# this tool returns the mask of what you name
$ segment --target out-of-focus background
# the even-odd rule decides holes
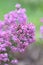
[[[31,21],[29,22],[33,22],[35,24],[36,28],[36,33],[37,31],[36,37],[39,37],[39,33],[38,35],[39,31],[40,25],[42,25],[42,23],[40,23],[40,18],[43,17],[43,0],[0,0],[0,18],[2,21],[4,17],[4,13],[5,14],[15,9],[15,4],[19,3],[23,6],[22,7],[26,8],[27,12],[26,11],[28,18],[29,21],[28,22]]]
[[[19,64],[18,65],[43,65],[43,45],[39,45],[39,42],[40,44],[43,43],[42,41],[43,41],[43,40],[41,40],[39,38],[40,37],[40,33],[39,33],[40,27],[41,25],[43,25],[43,23],[40,22],[40,18],[42,18],[43,17],[43,0],[0,0],[0,20],[3,20],[4,19],[4,14],[5,14],[15,9],[15,6],[17,3],[20,3],[22,5],[22,7],[26,8],[27,11],[26,13],[28,17],[28,22],[31,22],[35,24],[36,27],[36,44],[38,44],[38,45],[34,45],[35,44],[31,45],[28,50],[28,51],[26,51],[27,52],[27,56],[24,55],[24,56],[22,56],[24,58],[24,56],[25,56],[25,58],[28,58],[25,61],[19,62]],[[18,55],[21,58],[21,56],[20,55]],[[26,62],[25,61],[26,61]]]

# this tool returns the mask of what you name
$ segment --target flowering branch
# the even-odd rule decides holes
[[[35,40],[35,28],[34,24],[31,23],[27,24],[27,20],[26,11],[23,7],[22,9],[20,4],[18,4],[14,7],[16,7],[16,10],[14,11],[9,12],[9,13],[4,15],[4,22],[1,22],[0,20],[0,64],[3,65],[12,65],[17,64],[18,60],[16,59],[14,59],[14,53],[17,52],[23,53],[28,45],[34,42]]]

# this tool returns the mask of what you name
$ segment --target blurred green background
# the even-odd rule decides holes
[[[40,28],[39,30],[41,24],[42,26],[42,23],[40,23],[40,18],[43,17],[43,0],[0,0],[0,20],[3,20],[4,18],[4,14],[9,13],[7,12],[11,11],[15,9],[15,4],[19,3],[23,6],[22,7],[26,8],[27,12],[26,11],[28,18],[29,21],[27,22],[33,22],[36,26],[36,33],[37,31],[36,37],[39,37],[39,32]]]

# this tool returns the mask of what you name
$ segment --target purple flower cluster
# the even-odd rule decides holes
[[[43,26],[40,26],[40,31],[41,37],[43,40]],[[41,18],[40,21],[41,22],[43,23],[43,18]]]
[[[9,13],[4,16],[4,20],[2,23],[0,20],[0,64],[3,65],[13,65],[18,63],[18,60],[14,58],[14,53],[16,52],[20,52],[20,53],[24,52],[27,46],[35,41],[35,28],[34,24],[31,23],[27,24],[27,17],[25,13],[26,11],[23,7],[22,9],[20,4],[18,4],[14,7],[16,7],[16,10],[14,11],[9,12]]]

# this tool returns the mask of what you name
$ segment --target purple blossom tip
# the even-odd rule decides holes
[[[43,18],[42,19],[41,17],[40,22],[43,22]]]
[[[16,4],[15,6],[16,8],[20,8],[22,6],[20,4]]]

